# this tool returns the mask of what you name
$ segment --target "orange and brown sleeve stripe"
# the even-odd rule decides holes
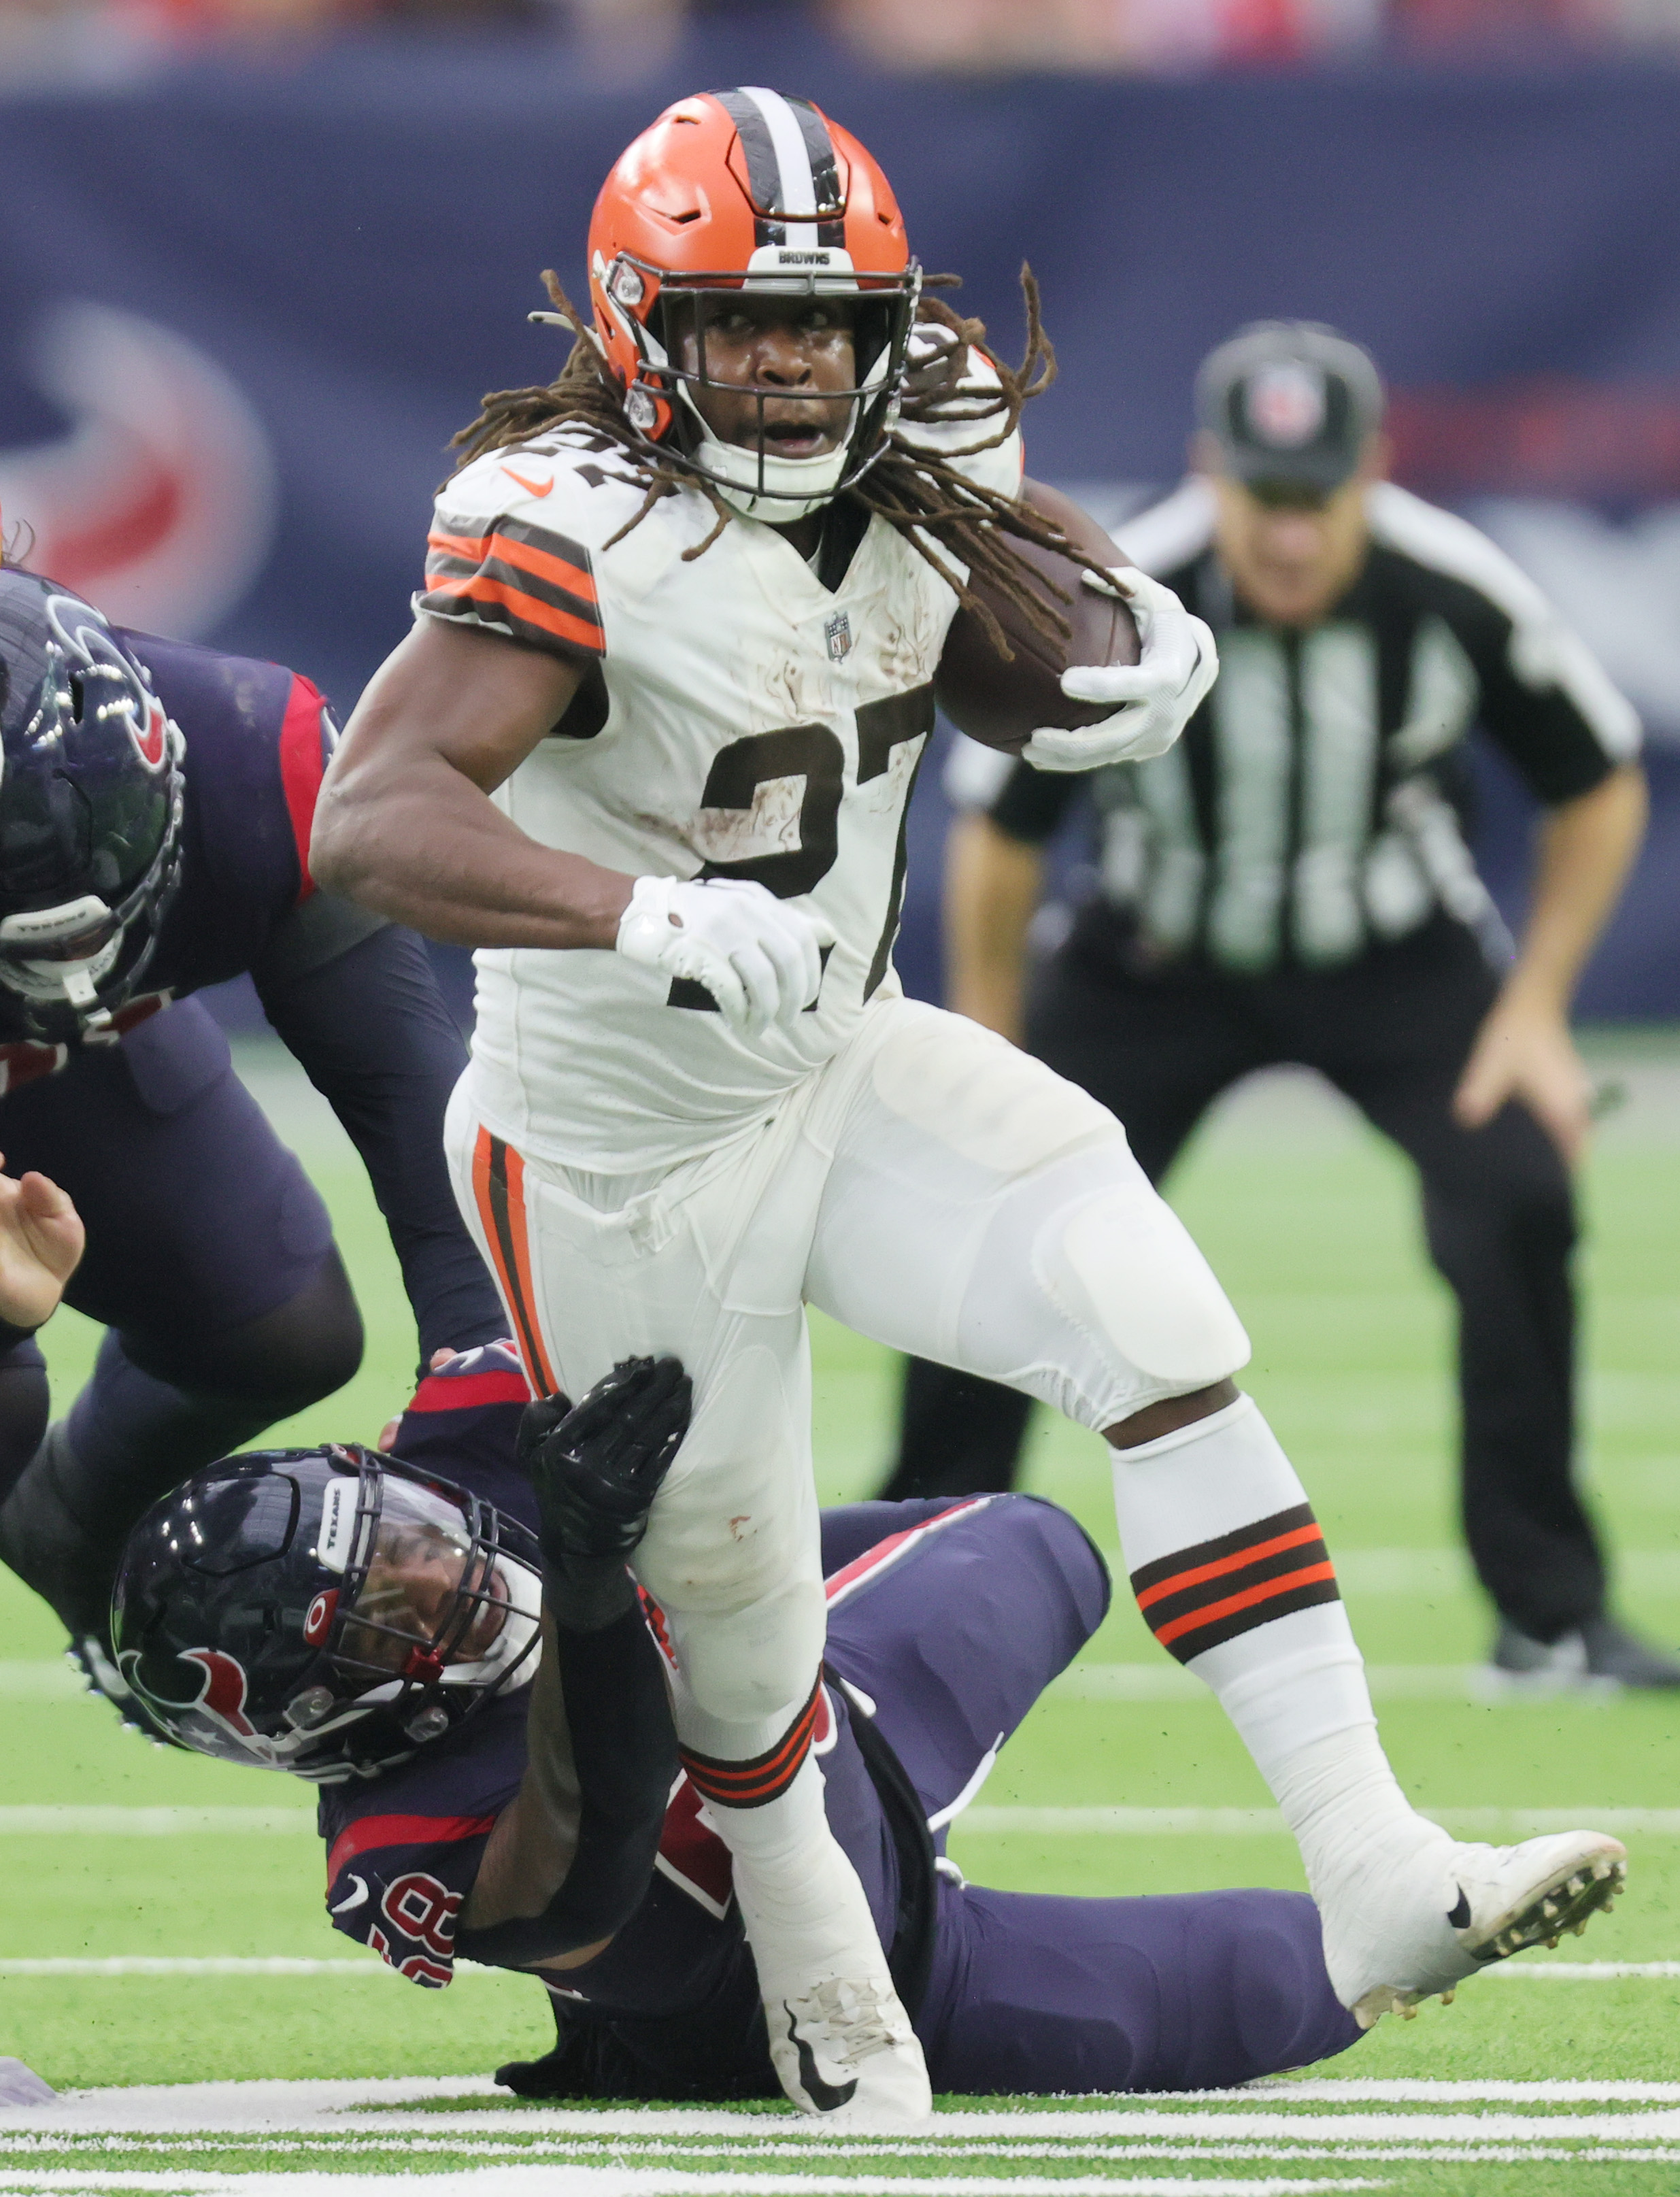
[[[417,606],[438,617],[489,626],[525,643],[571,659],[602,656],[605,646],[595,579],[587,548],[524,520],[503,516],[483,532],[453,526],[441,515],[429,535],[425,588],[416,599]]]
[[[821,1680],[819,1677],[806,1703],[780,1739],[765,1753],[744,1761],[715,1758],[680,1748],[681,1761],[696,1790],[706,1801],[733,1808],[754,1808],[765,1806],[786,1791],[808,1754],[815,1727]]]
[[[481,1126],[474,1149],[472,1176],[475,1203],[489,1241],[495,1278],[513,1320],[519,1354],[534,1393],[546,1398],[559,1388],[546,1352],[536,1309],[524,1184],[524,1166],[518,1152]]]
[[[1305,1504],[1151,1562],[1131,1574],[1131,1585],[1143,1614],[1161,1643],[1182,1663],[1253,1628],[1300,1609],[1340,1599],[1333,1567],[1311,1506]]]

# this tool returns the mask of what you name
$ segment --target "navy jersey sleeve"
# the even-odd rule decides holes
[[[497,1817],[518,1791],[524,1765],[525,1694],[523,1690],[495,1701],[449,1739],[423,1749],[410,1761],[366,1784],[325,1788],[321,1800],[320,1827],[327,1845],[327,1909],[334,1927],[368,1946],[410,1981],[434,1989],[453,1980],[456,1927]]]
[[[459,1215],[442,1152],[442,1120],[449,1093],[466,1064],[466,1050],[416,936],[316,889],[308,861],[316,806],[338,736],[331,707],[312,682],[283,667],[130,632],[122,641],[150,670],[160,699],[185,737],[187,803],[182,881],[159,942],[156,974],[177,994],[250,971],[271,1023],[329,1102],[359,1151],[391,1233],[420,1333],[422,1361],[437,1347],[461,1348],[495,1339],[504,1322],[493,1284]]]
[[[506,1324],[492,1280],[461,1220],[443,1158],[443,1125],[449,1097],[467,1060],[464,1043],[442,1000],[428,957],[415,934],[386,923],[363,935],[353,930],[345,949],[316,963],[290,934],[293,926],[322,928],[322,917],[344,905],[319,896],[290,919],[252,971],[269,1020],[333,1109],[358,1150],[390,1232],[417,1325],[422,1368],[439,1347],[459,1349],[495,1340]]]
[[[539,1525],[535,1498],[529,1479],[515,1459],[518,1423],[532,1394],[512,1343],[505,1341],[459,1354],[441,1368],[426,1375],[397,1423],[391,1447],[403,1462],[459,1484],[536,1532]]]

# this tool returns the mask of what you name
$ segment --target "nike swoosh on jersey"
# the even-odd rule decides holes
[[[545,497],[552,491],[554,483],[552,476],[542,484],[533,482],[505,464],[501,469],[534,497]]]
[[[350,1880],[356,1888],[339,1903],[329,1906],[328,1912],[335,1916],[344,1914],[358,1907],[369,1898],[369,1888],[365,1880],[357,1875]]]
[[[791,2008],[785,2001],[785,2010],[789,2014],[789,2039],[796,2044],[799,2081],[814,2104],[821,2112],[833,2112],[851,2101],[857,2087],[857,2078],[839,2086],[829,2084],[819,2073],[811,2046],[798,2032]]]

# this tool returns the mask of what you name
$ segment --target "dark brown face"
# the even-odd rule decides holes
[[[744,294],[729,301],[710,298],[704,309],[704,382],[689,385],[696,408],[717,440],[757,451],[762,436],[766,454],[793,459],[824,455],[836,449],[849,430],[853,399],[841,393],[855,386],[855,355],[850,308],[844,300],[779,299]],[[692,319],[676,337],[677,362],[690,374],[701,371],[701,342]]]
[[[461,1551],[424,1524],[404,1525],[397,1532],[385,1526],[355,1612],[376,1621],[368,1625],[357,1624],[354,1616],[345,1628],[341,1649],[352,1659],[395,1671],[402,1670],[412,1647],[428,1644],[440,1629],[464,1576]],[[476,1563],[473,1578],[464,1583],[484,1595],[459,1643],[448,1655],[449,1663],[477,1662],[488,1652],[505,1623],[507,1592],[499,1572],[492,1567],[486,1576]]]

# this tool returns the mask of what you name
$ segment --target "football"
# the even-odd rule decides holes
[[[934,683],[937,703],[957,728],[987,746],[1016,754],[1040,726],[1075,728],[1098,722],[1109,712],[1104,707],[1072,701],[1060,689],[1060,674],[1071,664],[1135,664],[1140,645],[1132,612],[1122,600],[1083,584],[1080,567],[1057,552],[1018,541],[1013,543],[1022,557],[1073,599],[1063,608],[1073,630],[1067,645],[1036,630],[1014,601],[992,583],[976,580],[974,590],[988,606],[1010,642],[1014,661],[1004,659],[978,616],[960,608],[949,630]],[[1028,483],[1024,495],[1036,510],[1055,521],[1076,546],[1107,566],[1126,562],[1124,553],[1070,499],[1038,483]]]

